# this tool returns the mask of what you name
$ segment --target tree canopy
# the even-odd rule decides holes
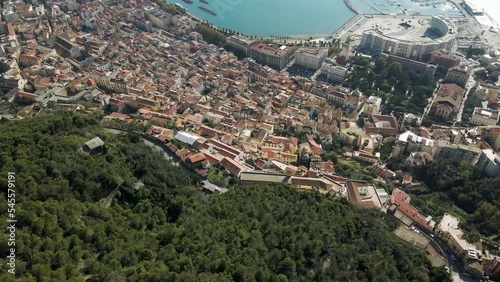
[[[222,46],[226,44],[227,39],[225,35],[223,33],[208,25],[203,23],[201,23],[196,26],[196,31],[200,33],[202,36],[204,41],[208,43],[213,44],[218,46]]]
[[[381,212],[374,210],[357,210],[349,202],[330,199],[318,193],[303,193],[286,186],[260,187],[237,187],[224,194],[204,198],[192,187],[190,179],[165,159],[160,152],[153,151],[134,135],[105,133],[99,128],[96,117],[62,113],[57,115],[0,124],[0,186],[6,187],[6,172],[15,171],[17,188],[16,203],[18,226],[16,242],[16,279],[4,270],[0,275],[0,281],[246,281],[445,281],[449,278],[443,270],[432,268],[424,253],[398,239],[393,235]],[[97,135],[106,143],[102,154],[86,154],[79,149],[83,143]],[[104,198],[117,190],[113,203],[107,209]],[[0,211],[5,218],[7,209],[2,205]],[[1,244],[4,251],[7,247],[4,237]],[[6,264],[3,256],[0,261],[5,269]],[[143,187],[135,185],[139,182],[145,183]]]
[[[484,178],[474,173],[468,164],[454,161],[444,160],[435,162],[429,166],[421,168],[416,172],[416,176],[423,180],[425,184],[429,187],[430,193],[439,194],[440,200],[443,204],[447,202],[457,207],[461,210],[465,212],[465,218],[469,228],[473,228],[486,236],[497,235],[500,229],[500,193],[498,193],[498,187],[500,187],[500,178]],[[432,209],[428,204],[423,203],[424,211],[433,214]],[[441,215],[443,211],[439,211],[436,215]]]
[[[372,59],[360,56],[352,57],[354,67],[344,83],[344,86],[358,89],[366,95],[370,96],[375,95],[384,99],[384,105],[382,109],[383,114],[393,114],[398,116],[404,113],[422,114],[436,86],[436,81],[424,74],[404,69],[400,63],[396,62],[388,64],[386,58],[380,57],[373,61]]]

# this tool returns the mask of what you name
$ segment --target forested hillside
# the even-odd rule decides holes
[[[428,195],[421,195],[418,204],[425,212],[434,215],[441,215],[446,212],[449,207],[442,204],[447,203],[454,205],[458,208],[466,228],[479,234],[496,237],[500,236],[500,193],[497,191],[500,186],[500,178],[486,178],[474,173],[473,169],[469,164],[445,160],[443,161],[437,161],[426,167],[422,167],[415,172],[415,175],[425,183],[429,188]],[[432,197],[439,197],[439,202],[435,203],[426,200]]]
[[[16,278],[7,272],[5,255],[0,260],[2,266],[1,281],[446,281],[447,275],[443,270],[431,268],[424,254],[394,237],[381,214],[376,211],[357,210],[345,201],[335,201],[315,193],[301,193],[286,187],[238,187],[225,194],[203,198],[192,186],[190,178],[168,163],[159,152],[154,152],[135,135],[114,135],[103,132],[98,126],[97,117],[63,114],[0,124],[0,184],[4,202],[6,200],[7,172],[16,172],[16,216],[17,220],[16,247]],[[103,154],[94,155],[83,153],[80,149],[84,142],[98,135],[106,143]],[[106,208],[102,200],[117,187],[119,191],[110,207]],[[1,216],[7,219],[7,206],[1,204]],[[1,245],[3,253],[7,252],[6,238],[2,237]],[[145,186],[136,185],[140,180]]]

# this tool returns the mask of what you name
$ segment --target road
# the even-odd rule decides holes
[[[428,99],[428,103],[422,115],[422,121],[424,118],[429,112],[431,108],[432,104],[432,102],[435,98],[437,93],[440,86],[439,82],[436,86],[436,88],[434,90],[432,97],[431,97]]]
[[[288,68],[292,67],[295,63],[295,59],[293,59],[287,64],[289,65],[286,65],[284,69],[283,70],[283,71],[287,71],[288,69]]]
[[[466,82],[465,90],[465,94],[462,101],[459,111],[454,121],[454,125],[458,122],[462,122],[462,116],[465,105],[470,91],[476,84],[476,82],[473,75],[475,72],[483,68],[481,67],[476,68],[472,69],[471,74],[467,83]]]
[[[170,161],[175,166],[176,166],[180,167],[182,171],[186,174],[191,174],[192,172],[182,163],[180,161],[174,154],[163,146],[160,146],[160,145],[153,142],[144,136],[142,134],[141,137],[146,145],[147,145],[159,151],[162,151],[163,153],[164,158]],[[110,128],[104,128],[105,131],[115,134],[123,133],[127,133],[127,131],[114,129]]]
[[[419,231],[419,233],[429,239],[433,246],[438,245],[437,251],[442,255],[444,254],[444,258],[449,268],[452,279],[455,282],[462,282],[460,281],[469,282],[473,282],[478,281],[467,276],[469,274],[463,274],[465,273],[462,265],[454,255],[445,242],[444,242],[433,234],[433,232],[427,230],[421,229],[415,226],[415,230]]]
[[[317,70],[310,78],[310,79],[315,81],[317,77],[321,74],[321,68]]]

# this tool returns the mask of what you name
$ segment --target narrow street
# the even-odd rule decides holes
[[[316,80],[316,79],[321,73],[321,69],[319,69],[309,78],[312,80]]]
[[[170,151],[163,147],[149,140],[145,137],[141,135],[141,137],[145,144],[159,151],[163,151],[163,156],[168,160],[175,166],[176,166],[180,167],[182,171],[186,174],[188,174],[192,173],[185,165],[178,160],[176,162],[176,156],[173,155]],[[127,131],[114,129],[110,128],[104,128],[105,131],[115,134],[123,133],[127,133]]]
[[[420,232],[418,233],[424,236],[434,245],[439,247],[438,251],[442,256],[444,253],[444,258],[449,268],[450,273],[453,281],[455,282],[459,282],[463,281],[468,282],[473,282],[477,280],[470,277],[464,271],[463,267],[446,244],[446,243],[437,237],[432,232],[416,227],[414,229]]]
[[[435,89],[434,90],[432,97],[431,96],[428,100],[428,104],[424,110],[423,114],[422,115],[422,121],[424,118],[429,112],[431,108],[432,104],[432,102],[435,98],[438,90],[440,86],[440,83],[437,83],[437,85]]]
[[[462,122],[462,117],[463,111],[465,107],[466,102],[470,91],[476,84],[476,82],[473,76],[474,73],[479,70],[483,68],[481,67],[477,67],[479,68],[473,68],[471,72],[471,74],[468,81],[465,86],[465,94],[462,101],[459,111],[454,121],[453,125],[454,125],[458,122]]]

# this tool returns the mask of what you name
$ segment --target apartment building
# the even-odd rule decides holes
[[[340,83],[344,81],[347,75],[348,71],[346,67],[339,65],[328,59],[326,61],[321,64],[321,75],[334,82],[338,82]]]
[[[460,63],[460,57],[457,56],[449,53],[447,50],[441,49],[442,50],[437,50],[431,53],[430,63],[433,64],[437,65],[437,66],[445,69],[449,69],[458,66]]]
[[[323,61],[327,58],[328,52],[328,48],[317,48],[301,47],[296,51],[295,56],[295,65],[310,69],[316,70],[320,68]]]
[[[476,107],[473,113],[469,122],[472,124],[477,125],[481,125],[492,126],[496,125],[499,121],[499,115],[498,111],[493,111],[488,109],[484,109],[480,107]]]
[[[448,83],[454,83],[462,87],[465,87],[470,77],[470,69],[465,66],[457,66],[449,69],[445,77],[445,82]]]
[[[500,156],[497,154],[491,149],[485,149],[483,150],[482,150],[478,161],[476,165],[476,169],[482,173],[483,173],[491,177],[496,177],[500,176]]]
[[[438,140],[436,148],[433,154],[433,159],[445,159],[454,160],[458,161],[465,162],[473,166],[477,164],[481,151],[478,147],[468,145],[456,144],[451,144],[450,142],[442,140]]]
[[[292,46],[285,46],[287,45],[280,46],[272,45],[264,43],[258,43],[251,46],[250,51],[250,57],[260,64],[266,65],[270,67],[275,69],[280,70],[284,68],[294,59],[294,53],[297,48]]]
[[[421,152],[432,153],[436,142],[432,139],[422,137],[415,134],[410,131],[408,131],[400,135],[396,141],[396,143],[403,145],[404,149],[403,153]]]
[[[246,57],[250,56],[250,50],[251,46],[255,43],[255,39],[248,39],[244,37],[234,36],[229,36],[227,39],[227,44],[233,49],[240,52]]]

